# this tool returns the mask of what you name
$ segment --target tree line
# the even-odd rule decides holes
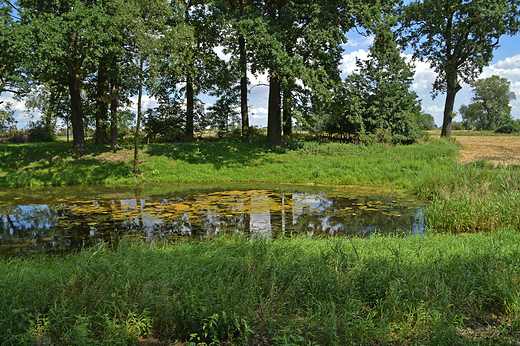
[[[123,111],[131,96],[137,95],[137,132],[143,120],[142,98],[145,93],[158,99],[158,107],[148,111],[144,118],[147,128],[168,129],[169,135],[176,129],[185,140],[193,139],[195,127],[209,120],[224,127],[222,120],[232,115],[240,119],[242,140],[249,140],[250,134],[247,102],[249,89],[248,73],[268,75],[268,143],[274,145],[282,144],[282,135],[289,135],[296,122],[310,131],[340,135],[347,139],[364,137],[407,143],[416,141],[419,128],[432,123],[431,116],[422,112],[419,98],[411,89],[414,64],[405,61],[402,54],[404,47],[412,47],[416,59],[428,61],[437,74],[433,89],[435,94],[446,93],[442,136],[451,136],[454,100],[462,82],[473,83],[491,59],[501,36],[517,34],[519,26],[519,0],[432,0],[414,1],[405,5],[399,0],[332,0],[328,1],[302,0],[64,0],[51,1],[27,0],[0,0],[0,93],[12,92],[40,111],[45,127],[52,128],[59,116],[72,125],[73,147],[80,150],[85,148],[85,126],[94,128],[94,142],[118,147],[118,129],[128,113]],[[343,80],[340,76],[340,64],[347,33],[352,30],[374,37],[367,61],[357,61],[357,72]],[[208,112],[201,110],[196,98],[203,94],[213,95],[218,99]],[[222,49],[230,59],[220,57],[216,49]]]

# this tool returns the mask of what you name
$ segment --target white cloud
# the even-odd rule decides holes
[[[374,36],[361,36],[359,37],[353,38],[349,38],[347,42],[344,46],[347,47],[357,47],[361,46],[364,47],[368,46],[372,44],[374,40]]]
[[[340,68],[342,79],[349,75],[355,72],[357,69],[356,63],[357,59],[364,60],[368,59],[368,51],[361,49],[344,55],[341,62]]]
[[[436,105],[432,105],[434,106],[430,106],[426,107],[426,110],[431,113],[443,113],[444,109]]]
[[[517,54],[517,55],[510,57],[505,58],[504,60],[500,60],[496,63],[492,65],[494,68],[506,70],[517,69],[520,67],[520,54]]]
[[[268,109],[261,107],[257,107],[259,108],[250,108],[251,118],[256,119],[267,119]]]
[[[156,99],[147,95],[143,95],[142,98],[142,112],[144,113],[147,109],[152,108],[158,107],[158,103]],[[133,112],[137,114],[137,102],[138,98],[139,97],[135,96],[130,98],[131,102],[132,102],[130,107],[128,109]]]
[[[429,63],[425,62],[418,61],[414,61],[415,69],[415,73],[414,80],[412,84],[412,90],[418,93],[431,93],[433,83],[438,75],[430,68]],[[408,54],[404,56],[406,57],[407,61],[411,61],[412,55]]]

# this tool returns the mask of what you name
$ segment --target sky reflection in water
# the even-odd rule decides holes
[[[386,234],[400,232],[415,234],[424,232],[424,209],[421,203],[395,191],[349,186],[264,185],[229,184],[225,185],[155,185],[136,188],[110,187],[74,187],[39,189],[16,189],[0,191],[0,255],[28,254],[42,251],[49,252],[66,253],[85,246],[91,246],[103,241],[116,241],[124,236],[143,239],[149,242],[158,241],[174,242],[186,237],[199,238],[218,235],[223,232],[235,232],[275,237],[281,234],[304,234],[314,236],[367,236],[375,232]]]

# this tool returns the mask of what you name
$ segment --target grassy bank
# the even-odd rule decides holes
[[[504,227],[520,227],[520,170],[518,166],[497,167],[484,161],[461,164],[457,162],[459,147],[456,142],[431,138],[426,141],[415,145],[390,147],[381,145],[365,146],[331,143],[308,142],[296,139],[285,147],[268,147],[263,140],[250,143],[222,140],[205,140],[189,143],[170,143],[141,145],[140,175],[133,175],[133,150],[129,147],[114,152],[102,146],[90,146],[87,152],[72,151],[70,143],[0,145],[0,187],[86,184],[138,184],[144,182],[245,182],[304,183],[375,186],[406,190],[429,202],[426,224],[433,231],[458,233],[493,230]]]
[[[48,344],[65,345],[101,344],[105,345],[158,344],[184,345],[188,342],[221,345],[478,345],[517,344],[520,337],[520,297],[518,292],[520,272],[520,235],[511,229],[485,235],[481,234],[462,237],[431,236],[403,238],[375,237],[368,239],[315,239],[301,238],[270,240],[261,239],[251,240],[238,237],[222,237],[199,244],[190,242],[169,246],[124,243],[114,251],[101,247],[64,257],[0,260],[0,345]]]
[[[335,143],[295,142],[286,147],[268,147],[263,140],[251,143],[221,140],[204,140],[190,143],[169,143],[142,145],[140,149],[140,174],[136,176],[132,173],[133,163],[133,151],[130,146],[119,151],[112,151],[102,146],[89,146],[88,152],[78,152],[71,149],[70,143],[0,145],[0,186],[32,186],[113,183],[168,182],[262,182],[309,183],[382,186],[400,188],[410,188],[424,177],[431,170],[445,170],[451,167],[459,149],[454,143],[435,140],[425,144],[390,147],[380,145],[362,146]]]

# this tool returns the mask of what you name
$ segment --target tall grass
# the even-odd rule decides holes
[[[419,196],[430,198],[431,202],[428,208],[426,219],[429,228],[436,231],[457,233],[464,232],[487,231],[510,226],[518,228],[520,224],[520,166],[496,166],[483,160],[470,163],[462,164],[455,164],[449,175],[431,175],[423,185],[416,189]]]
[[[188,143],[158,143],[141,146],[140,175],[132,175],[132,154],[130,147],[113,153],[105,147],[89,145],[88,152],[74,152],[67,143],[0,145],[0,186],[63,185],[104,183],[179,182],[262,182],[309,183],[383,186],[397,188],[410,188],[417,178],[421,179],[432,169],[451,166],[458,150],[457,146],[450,142],[433,140],[427,145],[419,144],[408,146],[387,147],[382,145],[362,146],[337,143],[295,142],[285,147],[269,147],[263,142],[245,143],[225,140],[219,141],[206,140]]]
[[[168,246],[124,242],[112,251],[104,246],[63,257],[0,260],[0,344],[134,344],[155,338],[164,342],[188,341],[216,345],[362,345],[377,344],[410,345],[414,344],[435,345],[459,344],[464,345],[508,343],[520,337],[520,296],[518,292],[520,273],[520,235],[511,229],[486,235],[481,234],[464,237],[428,236],[404,238],[375,236],[369,239],[351,239],[341,238],[311,239],[304,237],[276,240],[223,237],[202,243],[187,242]]]

